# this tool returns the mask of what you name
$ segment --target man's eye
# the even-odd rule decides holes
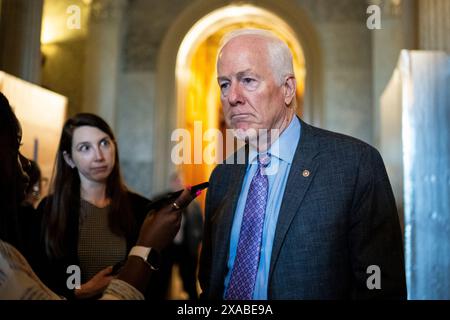
[[[229,83],[227,82],[225,83],[221,83],[220,85],[220,89],[223,90],[227,89],[229,87]]]
[[[258,81],[256,79],[248,77],[243,77],[245,78],[242,78],[241,82],[244,87],[249,90],[255,90],[258,86]]]

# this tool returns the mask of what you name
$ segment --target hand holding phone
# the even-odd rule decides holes
[[[160,209],[165,206],[172,203],[182,194],[183,190],[179,190],[175,192],[171,192],[164,195],[163,196],[153,200],[147,207],[147,211]],[[189,190],[192,197],[193,198],[197,197],[201,191],[209,186],[209,182],[205,182],[193,186],[187,189]]]
[[[208,183],[204,183],[179,191],[165,195],[162,199],[152,202],[149,207],[149,210],[153,210],[152,213],[147,216],[141,228],[138,240],[136,245],[155,248],[159,252],[172,242],[180,227],[181,223],[182,209],[186,208],[193,199],[198,195],[198,191],[207,187]]]
[[[125,264],[126,260],[121,260],[123,261],[120,261],[114,265],[111,273],[110,274],[110,275],[115,276],[118,274],[119,274],[120,271]]]

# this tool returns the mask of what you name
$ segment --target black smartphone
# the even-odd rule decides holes
[[[169,204],[177,199],[181,194],[184,190],[184,189],[168,193],[162,196],[155,199],[149,204],[147,208],[147,212],[151,210],[157,210]],[[205,182],[192,186],[190,189],[191,194],[194,199],[197,195],[198,191],[200,191],[208,187],[209,186],[209,182]]]
[[[125,264],[126,260],[123,260],[119,262],[114,265],[111,273],[109,274],[114,276],[117,275]]]
[[[209,187],[209,182],[205,182],[203,183],[202,183],[192,186],[190,190],[194,198],[197,196],[197,192]],[[183,191],[182,189],[181,191]]]

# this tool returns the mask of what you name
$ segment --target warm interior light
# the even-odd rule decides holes
[[[41,39],[41,44],[45,45],[56,41],[61,38],[61,32],[58,32],[58,26],[57,21],[49,18],[44,17],[43,20],[42,24]]]
[[[91,0],[83,0],[83,3],[79,2],[79,4],[60,1],[45,1],[43,10],[41,34],[41,44],[45,45],[52,43],[63,42],[72,39],[85,37],[87,32],[87,22],[90,12],[90,6]],[[79,18],[79,25],[72,25],[73,22]],[[75,12],[74,9],[78,9]]]

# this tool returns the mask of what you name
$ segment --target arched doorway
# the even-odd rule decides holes
[[[304,83],[303,118],[310,123],[320,126],[322,115],[322,62],[320,45],[316,30],[305,11],[298,4],[285,0],[259,0],[256,5],[250,0],[233,5],[227,0],[198,0],[191,3],[188,8],[175,19],[164,39],[159,51],[156,75],[157,90],[156,101],[157,107],[153,121],[154,139],[154,147],[153,190],[157,191],[168,185],[170,173],[175,170],[175,166],[171,160],[171,153],[174,142],[170,142],[172,132],[176,129],[185,115],[180,110],[180,97],[178,93],[183,90],[181,83],[177,82],[176,72],[175,72],[181,46],[186,37],[196,24],[215,11],[229,7],[241,7],[250,6],[259,10],[263,10],[272,15],[291,29],[291,34],[303,52],[304,58],[304,65],[307,72]],[[212,35],[219,36],[217,28],[202,36],[193,37],[190,48],[197,47],[198,53],[207,51],[206,47],[198,46]],[[262,21],[254,15],[255,21],[254,27],[267,27],[267,20]],[[219,108],[213,117],[214,112],[209,113],[210,119],[218,119],[221,113]],[[187,49],[185,57],[189,60],[195,52]],[[217,88],[215,74],[209,86]],[[233,11],[227,19],[234,19]],[[214,101],[214,95],[209,95],[209,99]],[[185,94],[181,99],[188,99]],[[233,22],[238,23],[235,18]]]
[[[184,164],[179,167],[187,183],[191,185],[207,181],[217,162],[208,162],[203,156],[210,143],[215,144],[224,158],[230,156],[217,139],[204,141],[208,138],[203,139],[203,133],[216,129],[223,133],[219,136],[225,138],[225,125],[222,115],[220,103],[220,94],[216,79],[216,59],[221,41],[224,35],[229,32],[241,28],[256,28],[270,30],[286,42],[292,51],[294,60],[294,69],[297,80],[297,114],[303,115],[303,103],[306,71],[303,51],[298,40],[289,25],[279,17],[267,10],[251,5],[230,5],[213,11],[194,24],[184,38],[178,51],[176,66],[177,110],[177,128],[186,128],[190,134],[191,140],[190,164]]]

